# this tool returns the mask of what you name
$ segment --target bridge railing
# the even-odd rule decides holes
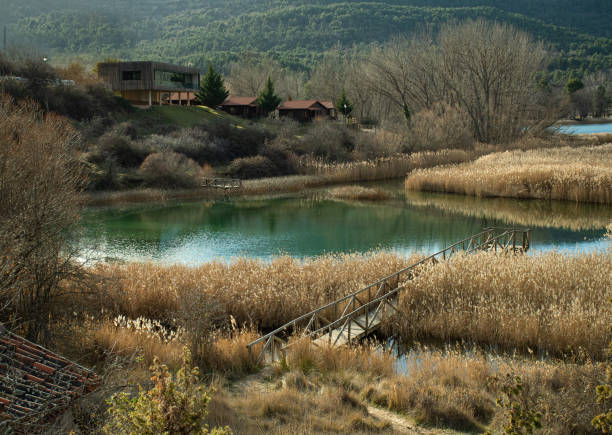
[[[230,188],[242,188],[242,180],[238,179],[220,178],[205,178],[202,183],[202,187],[209,187],[229,189]]]
[[[258,357],[257,364],[261,361],[267,351],[271,351],[273,356],[276,350],[283,350],[287,347],[287,343],[281,336],[286,336],[288,331],[295,332],[302,329],[304,336],[316,338],[326,331],[331,340],[333,329],[344,323],[343,330],[349,327],[348,336],[349,342],[351,338],[350,328],[357,315],[366,315],[364,329],[367,333],[370,319],[375,319],[378,311],[392,305],[388,304],[389,299],[393,297],[403,288],[400,283],[412,278],[421,266],[430,263],[437,264],[440,260],[444,261],[459,252],[472,253],[480,251],[495,251],[526,252],[530,246],[530,230],[506,228],[487,228],[482,232],[460,241],[417,262],[370,285],[316,309],[293,320],[252,342],[247,345],[249,352],[258,344],[265,343]],[[370,317],[369,310],[379,303],[374,314]]]

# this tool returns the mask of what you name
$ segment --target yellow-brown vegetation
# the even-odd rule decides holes
[[[351,185],[353,186],[344,186],[332,189],[329,194],[333,198],[355,200],[368,200],[372,201],[389,199],[389,194],[381,189],[375,188],[369,188],[361,186]]]
[[[446,192],[486,197],[497,196],[505,197],[547,199],[603,203],[612,203],[612,143],[607,145],[573,148],[568,147],[540,150],[517,151],[496,153],[482,157],[471,163],[414,171],[406,178],[406,190]]]
[[[490,198],[484,199],[477,197],[452,194],[437,194],[406,191],[406,199],[411,205],[419,207],[433,207],[443,211],[461,214],[467,216],[500,221],[509,226],[523,226],[531,228],[546,227],[562,228],[577,231],[600,229],[605,228],[612,219],[612,208],[606,205],[577,203],[564,201],[523,201],[519,203],[516,199],[502,198]]]
[[[597,404],[593,392],[598,381],[605,373],[604,364],[587,361],[583,364],[575,364],[551,359],[543,361],[535,359],[503,356],[475,351],[465,352],[457,349],[431,350],[420,348],[409,353],[406,358],[405,372],[361,387],[361,396],[375,404],[413,417],[418,423],[429,426],[469,431],[481,431],[486,428],[496,433],[508,424],[507,415],[494,403],[500,394],[499,386],[491,382],[494,376],[502,377],[507,374],[521,377],[525,389],[518,397],[518,403],[525,409],[541,412],[543,416],[542,423],[546,433],[593,433],[589,420],[602,406]]]
[[[98,266],[94,270],[106,279],[108,311],[134,319],[141,317],[152,319],[172,318],[178,309],[180,296],[195,289],[211,302],[220,304],[228,316],[232,315],[240,325],[249,324],[265,329],[277,327],[332,300],[344,296],[417,261],[418,257],[403,258],[390,253],[381,252],[370,255],[353,254],[331,255],[301,261],[290,257],[279,257],[270,262],[240,258],[229,264],[217,262],[207,263],[195,268],[179,265],[166,266],[155,264],[107,264]]]
[[[506,349],[516,349],[525,352],[536,350],[558,355],[575,353],[581,350],[596,359],[603,359],[606,345],[610,340],[609,320],[612,316],[612,309],[606,302],[612,295],[612,257],[606,253],[577,254],[573,256],[551,253],[533,256],[496,255],[491,253],[455,257],[450,261],[430,267],[406,283],[406,291],[402,292],[398,308],[402,314],[389,323],[389,328],[403,340],[431,340],[444,342],[463,341]]]

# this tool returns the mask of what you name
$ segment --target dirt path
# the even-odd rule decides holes
[[[405,418],[390,411],[370,406],[368,406],[368,412],[373,416],[383,421],[387,421],[392,424],[393,433],[404,434],[439,434],[442,432],[431,431],[417,426]]]

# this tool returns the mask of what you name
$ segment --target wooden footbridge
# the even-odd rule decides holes
[[[250,354],[256,346],[263,344],[257,359],[257,364],[268,354],[272,362],[280,355],[284,355],[286,347],[292,345],[286,341],[290,335],[300,331],[303,338],[310,338],[316,346],[335,346],[348,345],[368,335],[379,328],[385,318],[397,311],[398,295],[405,287],[405,282],[411,279],[426,265],[449,259],[458,252],[463,252],[468,254],[483,251],[523,253],[530,249],[530,230],[506,228],[487,228],[482,232],[452,245],[402,270],[384,278],[368,286],[297,318],[247,345]]]

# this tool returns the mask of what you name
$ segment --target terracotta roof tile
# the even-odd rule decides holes
[[[93,372],[46,349],[0,328],[0,421],[12,421],[16,419],[27,419],[34,415],[39,416],[43,415],[47,418],[51,418],[56,415],[57,410],[67,406],[71,400],[81,395],[95,390],[99,383],[99,379]]]
[[[317,100],[290,100],[292,101],[287,101],[282,104],[279,108],[279,110],[284,110],[305,109],[309,109],[318,104],[323,105]]]
[[[244,106],[257,105],[257,97],[245,97],[235,96],[231,96],[225,100],[220,106]]]

